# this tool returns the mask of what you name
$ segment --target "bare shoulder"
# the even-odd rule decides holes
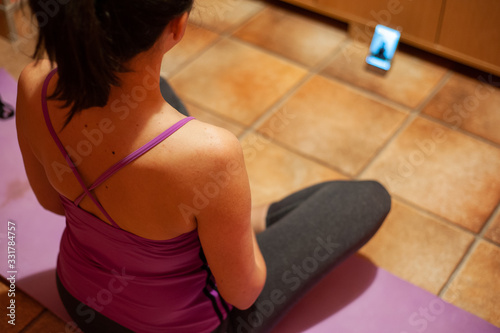
[[[199,121],[194,121],[192,128],[192,139],[190,143],[196,151],[197,155],[201,158],[207,158],[208,160],[221,161],[237,158],[242,152],[241,145],[236,136],[229,131],[223,128]]]
[[[18,82],[18,102],[17,112],[18,116],[22,116],[25,112],[29,112],[39,103],[41,87],[45,78],[52,68],[50,62],[47,60],[41,60],[37,62],[35,61],[26,66],[20,74]]]
[[[189,171],[185,170],[190,174],[191,179],[196,179],[200,181],[210,173],[228,169],[239,169],[244,168],[244,163],[242,147],[236,136],[227,130],[213,125],[196,120],[189,122],[189,130],[185,131],[181,137],[185,159],[183,165],[189,165]]]
[[[23,87],[35,85],[39,84],[53,68],[48,60],[41,60],[37,61],[34,61],[27,65],[22,71],[19,78],[19,85],[23,86]]]

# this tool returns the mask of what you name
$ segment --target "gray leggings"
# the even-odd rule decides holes
[[[270,206],[267,217],[267,229],[256,237],[266,262],[268,275],[263,291],[253,306],[246,310],[233,309],[227,319],[215,332],[239,333],[260,332],[269,332],[300,298],[335,267],[365,244],[376,232],[386,217],[391,207],[391,199],[388,193],[379,183],[371,181],[333,181],[316,185],[297,192]]]

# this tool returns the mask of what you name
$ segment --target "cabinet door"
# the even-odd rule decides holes
[[[441,31],[439,38],[439,45],[455,55],[459,56],[473,62],[482,62],[482,67],[500,70],[500,0],[447,0]]]
[[[417,42],[423,43],[428,45],[436,42],[436,33],[438,28],[440,15],[442,8],[442,0],[290,0],[289,2],[298,4],[345,21],[346,20],[372,26],[378,24],[382,24],[402,31],[402,37]]]

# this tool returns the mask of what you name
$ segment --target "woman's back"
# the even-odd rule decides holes
[[[196,228],[194,219],[186,217],[185,210],[180,209],[187,203],[192,203],[196,189],[196,173],[203,172],[203,159],[211,154],[208,149],[224,136],[223,130],[193,120],[147,153],[115,174],[93,191],[101,204],[122,229],[147,239],[162,240],[173,238]],[[107,169],[185,117],[173,110],[168,104],[152,105],[144,101],[138,103],[131,98],[125,101],[118,99],[105,107],[86,110],[76,117],[63,129],[66,111],[57,107],[60,102],[48,101],[50,119],[59,138],[88,186],[92,184]],[[32,149],[40,160],[53,187],[63,196],[73,200],[82,194],[83,190],[52,138],[43,119],[41,96],[42,84],[50,69],[46,62],[41,66],[27,68],[21,77],[21,87],[25,77],[29,84],[25,88],[29,96],[23,100],[29,113],[18,115],[19,130],[27,134]],[[110,223],[88,196],[80,204],[81,208]],[[57,73],[49,84],[49,96],[57,78]],[[115,94],[126,96],[131,94],[121,89]],[[158,94],[156,90],[148,93]]]
[[[57,102],[47,102],[46,97],[57,78],[57,73],[43,63],[35,67],[27,67],[20,78],[20,105],[17,122],[19,132],[40,161],[50,182],[60,195],[67,226],[62,238],[58,264],[58,278],[67,291],[90,307],[136,331],[201,331],[215,328],[231,309],[220,296],[200,243],[196,221],[186,202],[193,202],[192,190],[196,187],[196,175],[191,175],[192,171],[206,173],[204,159],[211,155],[209,146],[224,135],[221,131],[178,114],[165,103],[159,103],[156,110],[153,105],[142,113],[126,111],[124,105],[115,112],[109,107],[84,111],[62,130],[64,109],[58,108]],[[82,201],[77,201],[85,191],[77,179],[81,177],[87,188],[106,171],[116,164],[121,164],[111,175],[91,193],[102,206],[102,210],[86,195]],[[76,168],[75,176],[56,141],[60,141]],[[133,152],[142,153],[132,161],[123,160]],[[92,318],[92,312],[80,310],[85,317]],[[136,108],[146,107],[147,103],[137,103]]]

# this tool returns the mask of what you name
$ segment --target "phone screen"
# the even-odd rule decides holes
[[[370,47],[370,53],[366,59],[366,62],[370,65],[381,69],[385,71],[389,70],[391,66],[391,62],[395,53],[400,37],[400,32],[382,25],[376,25],[375,31]]]

